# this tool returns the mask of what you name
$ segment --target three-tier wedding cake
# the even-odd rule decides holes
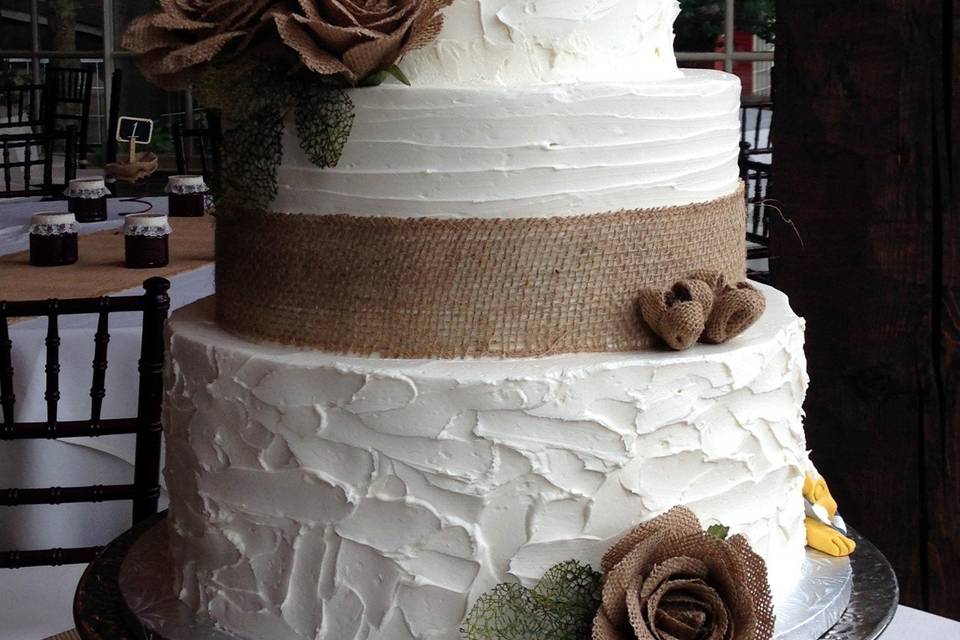
[[[698,271],[732,284],[745,278],[743,197],[738,168],[740,84],[736,76],[709,70],[678,70],[672,48],[678,0],[455,0],[440,3],[444,28],[406,52],[399,39],[390,46],[403,56],[386,83],[345,89],[353,120],[335,166],[320,166],[306,144],[305,109],[284,113],[273,189],[264,207],[236,216],[219,209],[217,299],[192,305],[171,318],[165,435],[172,549],[181,600],[245,639],[454,640],[476,599],[499,583],[535,584],[549,567],[570,559],[599,568],[602,554],[632,527],[679,505],[688,506],[705,525],[721,523],[745,537],[766,563],[774,603],[799,579],[805,544],[803,486],[808,463],[801,408],[807,386],[801,321],[782,293],[758,285],[763,317],[733,340],[704,340],[690,348],[645,312],[641,292],[663,290],[661,310],[698,296],[670,287]],[[304,2],[297,11],[251,30],[276,29],[310,69],[330,63],[325,45],[336,42],[350,78],[363,76],[364,38],[380,24],[417,24],[420,2]]]

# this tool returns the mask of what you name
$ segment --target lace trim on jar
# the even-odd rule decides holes
[[[125,228],[124,233],[126,236],[147,237],[163,237],[169,235],[172,230],[169,224],[162,224],[164,225],[134,226]]]
[[[106,187],[84,188],[73,188],[69,187],[64,191],[64,195],[69,198],[90,199],[97,199],[110,196],[111,192]]]
[[[30,235],[49,236],[53,236],[71,234],[77,234],[79,230],[79,223],[67,223],[65,224],[38,224],[30,225],[29,230]]]
[[[205,183],[199,184],[170,184],[168,183],[163,190],[167,193],[171,193],[177,195],[182,195],[200,193],[209,193],[209,188]]]

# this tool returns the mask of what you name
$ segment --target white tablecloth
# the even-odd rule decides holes
[[[0,442],[0,488],[131,483],[135,439],[131,436],[111,436],[99,438],[48,441]],[[130,526],[130,503],[116,503],[0,508],[0,549],[100,545]],[[60,324],[61,397],[59,418],[66,420],[89,418],[94,346],[95,316],[62,317]],[[45,387],[45,317],[11,325],[17,420],[40,421],[46,420]],[[103,418],[136,416],[137,380],[136,362],[141,335],[137,313],[112,315]],[[29,241],[27,226],[32,212],[66,209],[65,201],[0,203],[0,255],[27,250]],[[213,293],[213,265],[171,277],[171,309],[179,308]],[[108,221],[81,225],[81,235],[123,225],[119,213],[141,211],[146,205],[111,200]],[[155,211],[166,212],[166,198],[150,198]],[[142,293],[141,287],[116,293],[126,295]],[[52,270],[37,270],[37,277],[50,277]]]

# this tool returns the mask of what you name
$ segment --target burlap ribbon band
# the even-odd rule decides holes
[[[448,219],[298,215],[271,213],[250,213],[217,225],[217,312],[219,324],[230,331],[257,340],[307,346],[332,352],[400,358],[515,357],[539,356],[555,353],[632,351],[650,348],[658,340],[640,318],[637,300],[640,289],[666,285],[700,268],[721,272],[732,282],[745,277],[745,216],[742,189],[711,202],[676,207],[552,218]]]

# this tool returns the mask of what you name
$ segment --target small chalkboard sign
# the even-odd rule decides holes
[[[128,117],[124,116],[119,118],[117,127],[116,136],[117,141],[124,142],[128,142],[132,140],[139,144],[148,144],[152,141],[152,137],[154,128],[154,123],[151,119]]]

